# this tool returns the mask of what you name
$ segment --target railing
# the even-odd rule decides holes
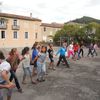
[[[20,28],[20,26],[18,25],[12,25],[12,30],[19,30]]]
[[[1,26],[0,24],[0,29],[7,29],[7,25],[3,24]]]

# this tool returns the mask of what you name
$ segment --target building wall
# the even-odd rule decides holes
[[[27,46],[31,47],[35,41],[40,42],[38,41],[42,41],[41,28],[40,29],[41,21],[33,21],[25,20],[17,19],[19,27],[20,27],[19,30],[12,30],[13,20],[15,19],[11,18],[5,18],[8,19],[7,24],[7,29],[0,29],[0,34],[2,30],[3,31],[7,32],[6,33],[6,35],[5,39],[2,39],[0,35],[0,48],[16,47],[22,47]],[[16,31],[18,32],[18,38],[16,39],[13,38],[13,32]],[[27,38],[29,39],[25,39],[25,32],[28,32],[29,37]],[[36,36],[36,32],[37,34],[37,38],[35,38]]]
[[[50,42],[50,40],[53,41],[53,37],[56,33],[57,31],[61,29],[62,28],[55,28],[51,27],[41,26],[41,31],[43,35],[43,39],[42,37],[43,41],[48,42]],[[45,27],[45,32],[44,30]]]

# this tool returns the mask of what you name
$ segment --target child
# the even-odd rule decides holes
[[[5,59],[4,55],[2,51],[0,51],[0,100],[5,100],[3,99],[4,93],[4,91],[2,90],[7,89],[7,100],[11,100],[12,91],[12,87],[13,88],[16,86],[11,82],[9,81],[8,74],[10,71],[11,66],[10,65]]]
[[[25,84],[25,80],[27,75],[27,71],[29,73],[31,82],[32,84],[36,84],[36,82],[32,80],[32,73],[30,67],[30,60],[31,58],[29,52],[29,47],[25,47],[22,51],[23,60],[22,61],[22,65],[24,73],[22,83]]]
[[[50,63],[49,69],[51,69],[55,70],[54,61],[53,56],[54,50],[53,49],[53,45],[51,44],[49,44],[49,48],[48,51],[49,55]]]
[[[80,58],[83,57],[84,57],[84,52],[83,47],[84,49],[84,44],[82,40],[80,44],[79,56]]]
[[[73,44],[74,44],[72,41],[71,43],[68,47],[68,59],[71,55],[72,57],[73,59],[74,53]]]
[[[20,58],[17,51],[17,48],[12,48],[9,54],[9,56],[6,60],[10,63],[11,67],[10,74],[11,72],[10,80],[11,82],[14,78],[16,86],[18,90],[18,92],[22,93],[22,89],[19,83],[18,79],[16,75],[16,71],[20,62]]]
[[[58,67],[59,65],[62,60],[62,58],[65,63],[67,67],[67,68],[71,68],[70,67],[67,61],[65,56],[66,50],[65,46],[63,45],[58,51],[56,55],[60,54],[59,59],[57,65]]]
[[[46,69],[46,61],[45,63],[46,59],[47,54],[46,56],[47,47],[43,46],[41,48],[41,52],[38,54],[37,59],[37,81],[41,82],[44,81],[45,81],[45,77]]]
[[[93,56],[95,52],[96,57],[98,55],[96,50],[98,49],[98,46],[96,42],[93,47]]]
[[[36,60],[35,61],[33,65],[33,63],[34,59],[37,59],[36,58],[38,55],[38,51],[37,46],[38,48],[38,43],[34,43],[32,49],[32,56],[31,61],[32,63],[30,64],[35,66],[33,67],[33,71],[32,76],[36,75],[37,73],[36,74],[37,68],[37,60]]]
[[[79,60],[80,56],[79,58],[79,53],[80,47],[78,43],[79,42],[75,43],[73,47],[74,51],[74,56],[73,57],[75,61],[76,59]]]
[[[93,48],[93,43],[91,43],[89,47],[88,53],[87,57],[89,57],[90,53],[93,58],[93,51],[92,53],[94,46]]]

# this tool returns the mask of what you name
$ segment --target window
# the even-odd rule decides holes
[[[4,39],[5,37],[5,31],[1,31],[1,39]]]
[[[44,27],[44,33],[46,31],[46,27]]]
[[[13,36],[14,39],[17,39],[18,38],[18,34],[17,31],[14,31]]]
[[[16,26],[17,26],[17,20],[13,20],[13,25]]]
[[[0,25],[4,25],[5,21],[4,23],[4,20],[0,20]]]
[[[38,33],[35,33],[35,39],[37,39],[38,35],[37,37]]]
[[[25,39],[28,39],[28,32],[25,32]]]
[[[36,23],[34,26],[35,31],[36,30],[38,30],[38,25]]]

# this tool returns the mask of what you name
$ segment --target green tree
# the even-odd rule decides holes
[[[57,32],[54,37],[54,42],[60,41],[60,37],[69,37],[71,41],[72,38],[74,41],[80,41],[78,42],[83,41],[87,43],[88,43],[92,41],[94,42],[95,41],[100,41],[100,24],[93,22],[88,24],[83,25],[79,24],[75,24],[71,25],[65,24],[61,30],[57,31]]]

